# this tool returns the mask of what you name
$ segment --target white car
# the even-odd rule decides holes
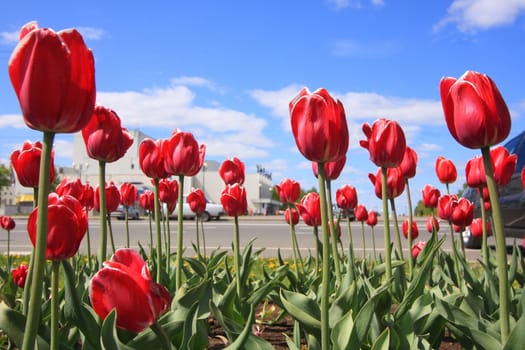
[[[225,215],[224,209],[222,205],[217,203],[212,202],[208,200],[207,202],[205,211],[201,215],[201,219],[204,221],[208,221],[212,219],[220,220],[221,216]],[[191,210],[189,205],[187,202],[187,198],[185,195],[183,198],[183,219],[195,219],[196,214]],[[176,219],[178,216],[178,206],[176,206],[173,212],[170,214],[170,218]],[[166,206],[163,207],[166,208]]]

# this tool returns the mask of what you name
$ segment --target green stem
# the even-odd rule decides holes
[[[160,202],[159,197],[159,179],[155,178],[154,181],[154,203],[155,221],[156,227],[157,249],[157,261],[156,282],[161,284],[161,261],[162,263],[161,254],[162,247],[161,246],[162,242],[161,237],[161,226],[160,222],[161,218]]]
[[[331,348],[330,343],[329,311],[330,260],[329,257],[330,251],[328,229],[328,215],[325,185],[325,178],[324,163],[319,161],[318,166],[318,177],[320,201],[321,219],[323,251],[322,268],[321,300],[321,350],[328,350]]]
[[[411,280],[412,278],[413,264],[413,258],[411,253],[412,243],[412,228],[413,220],[412,205],[410,191],[409,183],[408,179],[405,179],[406,192],[407,196],[408,208],[408,249],[409,271],[409,276]]]
[[[373,248],[374,260],[378,261],[377,260],[376,246],[375,235],[375,230],[373,225],[372,227],[372,238]]]
[[[36,245],[34,251],[33,267],[31,269],[33,276],[31,286],[27,317],[22,347],[23,350],[34,350],[38,327],[40,323],[40,311],[45,265],[45,259],[47,244],[48,203],[49,182],[51,153],[55,134],[52,132],[43,132],[43,140],[39,176],[39,188],[37,221],[36,234]]]
[[[150,212],[148,216],[148,221],[150,240],[150,244],[149,259],[150,263],[152,262],[153,254],[153,238],[152,219],[152,213]]]
[[[205,238],[204,225],[203,220],[199,220],[201,225],[201,229],[203,245],[203,250],[204,258],[206,258],[206,243]]]
[[[105,161],[99,161],[99,205],[100,225],[101,235],[99,251],[99,263],[101,264],[106,261],[107,251],[107,215],[106,202],[105,179]]]
[[[125,206],[125,223],[126,241],[126,248],[129,248],[130,246],[129,228],[129,223],[128,210],[128,206]]]
[[[354,263],[355,263],[354,259],[353,242],[350,217],[348,216],[347,216],[348,238],[348,253],[347,270],[349,281],[352,282],[355,280],[355,267]]]
[[[485,268],[489,268],[489,253],[487,239],[488,233],[486,227],[486,217],[485,202],[482,193],[482,189],[480,189],[480,202],[481,218],[483,223],[482,230],[482,249],[483,259],[485,266]]]
[[[292,222],[292,217],[291,206],[292,205],[288,204],[289,217],[290,217],[289,227],[291,242],[292,252],[292,256],[294,263],[296,272],[299,276],[299,265],[297,257],[297,251],[296,247],[297,245],[294,226]]]
[[[51,339],[50,350],[56,350],[59,348],[58,339],[59,315],[59,302],[60,302],[58,294],[59,286],[59,279],[60,261],[52,261],[52,270],[51,293]]]
[[[363,260],[367,259],[366,258],[366,240],[365,236],[364,221],[361,221],[361,229],[363,245]]]
[[[501,216],[501,211],[500,207],[498,190],[494,178],[489,146],[481,148],[490,200],[494,225],[494,231],[496,247],[496,257],[499,281],[499,307],[501,334],[501,343],[505,344],[509,335],[510,323],[509,300],[510,291],[509,293],[508,272],[506,246],[503,223]]]
[[[321,255],[320,249],[320,245],[318,233],[318,226],[313,226],[313,231],[314,237],[316,244],[316,249],[315,268],[315,276],[317,277],[319,271],[319,267],[320,253]]]
[[[331,194],[331,181],[327,179],[325,182],[326,184],[326,191],[328,215],[328,222],[331,234],[331,244],[336,276],[336,285],[340,287],[342,279],[340,268],[340,259],[338,250],[337,246],[338,240],[338,232],[336,232],[336,228],[334,224],[333,208]]]
[[[171,240],[170,221],[169,214],[167,214],[166,217],[166,240],[165,238],[166,244],[166,273],[169,277],[170,272],[171,254]]]
[[[390,228],[388,208],[387,187],[387,168],[382,166],[382,206],[384,222],[384,239],[385,251],[386,273],[385,271],[387,281],[391,280],[392,274],[392,269],[391,246]]]
[[[157,322],[159,321],[155,321],[150,327],[157,336],[157,338],[159,341],[161,345],[161,349],[166,350],[170,350],[172,349],[172,345],[168,335],[162,326]]]
[[[86,231],[86,237],[87,249],[88,261],[88,265],[91,272],[92,270],[92,259],[91,252],[90,233],[89,226],[88,224]],[[88,217],[89,210],[86,207],[85,211],[86,213],[86,217]]]
[[[196,252],[198,257],[201,258],[200,244],[199,227],[200,215],[196,215],[195,217],[196,229],[196,240],[197,252]]]
[[[404,260],[404,255],[402,246],[401,237],[398,220],[397,216],[397,212],[395,204],[395,200],[391,197],[390,201],[394,223],[394,228],[396,236],[396,238],[397,248],[399,252],[399,256],[401,260]]]
[[[239,232],[239,227],[238,216],[234,216],[234,240],[233,244],[234,252],[234,258],[236,286],[237,294],[240,300],[244,300],[243,299],[241,284],[240,265]]]
[[[116,251],[116,247],[112,228],[111,217],[110,215],[107,215],[107,223],[108,231],[110,239],[110,242],[113,255]]]
[[[179,175],[178,206],[178,236],[177,245],[176,268],[176,291],[180,288],[182,284],[182,262],[183,240],[183,204],[184,182],[184,175]]]
[[[11,270],[11,263],[10,246],[10,230],[7,230],[7,268],[6,270],[9,274]]]
[[[30,254],[28,269],[25,286],[23,292],[23,300],[22,311],[25,317],[27,316],[29,300],[30,296],[30,292],[33,279],[33,270],[35,254],[35,249],[36,248],[32,247],[31,256]],[[34,197],[34,201],[33,206],[37,208],[38,202],[37,204],[38,196],[38,187],[33,188]]]

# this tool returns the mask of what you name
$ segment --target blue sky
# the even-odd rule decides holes
[[[160,1],[142,2],[92,0],[88,1],[10,1],[3,6],[0,16],[0,87],[0,161],[7,165],[10,153],[26,140],[41,140],[41,134],[25,127],[7,72],[7,65],[21,26],[36,19],[40,26],[59,30],[72,27],[79,29],[96,58],[97,102],[115,110],[127,129],[139,129],[155,138],[167,138],[174,128],[192,132],[198,141],[207,145],[207,158],[219,161],[235,156],[244,161],[248,172],[255,172],[257,163],[270,171],[276,184],[286,178],[296,179],[305,189],[317,185],[309,163],[298,153],[290,129],[288,103],[304,85],[312,91],[323,86],[344,103],[350,132],[350,148],[347,155],[347,164],[341,176],[333,185],[334,191],[344,183],[357,187],[359,200],[369,208],[380,209],[381,203],[375,196],[367,174],[377,172],[367,152],[358,145],[362,138],[361,125],[381,117],[397,120],[405,131],[408,143],[419,155],[417,176],[410,181],[412,197],[417,202],[424,185],[428,183],[446,191],[435,176],[434,163],[438,155],[452,159],[458,167],[459,179],[451,188],[454,192],[464,184],[464,164],[479,151],[463,148],[452,139],[445,125],[439,98],[439,82],[442,76],[460,77],[466,70],[477,70],[494,78],[511,111],[513,122],[510,138],[525,129],[525,63],[525,0],[502,1],[480,0],[421,1],[363,0],[254,0],[250,1],[230,0]],[[57,135],[55,143],[56,165],[71,165],[72,135]],[[404,194],[398,202],[399,213],[404,207]]]

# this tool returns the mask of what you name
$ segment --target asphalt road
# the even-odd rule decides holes
[[[267,257],[276,256],[279,249],[284,258],[291,257],[291,250],[290,229],[282,217],[239,217],[240,244],[243,248],[250,240],[254,239],[254,249],[265,248],[261,255]],[[214,249],[220,248],[230,250],[233,239],[234,229],[234,220],[230,218],[224,218],[218,221],[213,220],[204,223],[204,229],[206,240],[206,249],[208,254]],[[360,222],[352,222],[351,226],[354,248],[357,257],[361,257],[365,254],[373,257],[373,237],[375,237],[376,251],[379,255],[384,251],[383,226],[381,221],[373,230],[365,224],[364,229],[365,242],[363,250],[362,228]],[[26,218],[15,218],[16,226],[11,232],[11,254],[29,254],[31,250],[31,244],[26,229]],[[138,248],[138,243],[147,248],[150,240],[149,219],[144,217],[139,220],[129,222],[130,241],[132,248]],[[304,257],[310,252],[315,253],[315,242],[312,228],[301,223],[296,226],[296,233],[299,246]],[[193,255],[192,242],[196,242],[196,223],[192,220],[183,220],[183,244],[186,249],[186,254]],[[125,221],[112,218],[111,222],[116,248],[125,247]],[[96,254],[99,248],[100,222],[98,217],[92,217],[89,222],[92,254]],[[171,241],[171,249],[175,252],[177,243],[177,221],[173,219],[170,223]],[[450,235],[446,225],[442,225],[440,236],[447,235],[443,248],[446,251],[451,251]],[[426,230],[425,221],[418,222],[420,235],[417,240],[426,240],[430,238],[430,234]],[[7,246],[7,235],[3,229],[0,235],[0,253],[5,253]],[[342,245],[346,249],[348,242],[348,227],[345,221],[342,225]],[[466,253],[469,260],[475,260],[480,258],[480,250],[467,249]],[[85,237],[80,248],[82,253],[88,252]],[[402,235],[404,254],[408,254],[407,242]],[[510,248],[513,243],[513,239],[507,238],[507,244]],[[395,243],[395,232],[392,228],[391,233],[392,239]],[[494,239],[489,237],[489,245],[494,246]],[[112,253],[108,242],[108,256]]]

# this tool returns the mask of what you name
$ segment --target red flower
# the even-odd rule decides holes
[[[490,151],[491,159],[494,172],[494,179],[498,186],[504,186],[509,183],[514,172],[516,168],[517,158],[517,154],[510,154],[506,148],[502,146],[497,146]]]
[[[163,143],[167,141],[163,139],[159,139],[155,141],[149,138],[145,138],[147,139],[142,140],[139,146],[139,162],[141,169],[146,176],[150,178],[156,179],[160,179],[167,178],[168,174],[164,167]]]
[[[20,264],[19,266],[11,271],[12,277],[14,282],[18,287],[23,288],[25,287],[25,284],[27,276],[28,270],[28,266],[25,264]]]
[[[357,205],[358,201],[357,192],[354,186],[346,184],[336,190],[336,201],[337,205],[340,209],[347,210],[354,209]]]
[[[219,174],[223,180],[226,185],[231,185],[235,183],[243,184],[245,179],[245,164],[241,160],[234,156],[231,160],[227,159],[221,165],[219,169]]]
[[[450,184],[456,181],[457,177],[457,171],[455,166],[453,162],[441,156],[439,156],[436,160],[435,168],[436,174],[440,182],[444,184]]]
[[[451,220],[453,224],[458,226],[464,228],[468,226],[472,223],[474,211],[474,204],[465,198],[459,198],[459,200],[451,202],[452,209],[452,213]]]
[[[136,186],[128,182],[125,182],[121,184],[120,189],[120,203],[125,206],[134,206],[137,199],[137,190]]]
[[[380,118],[373,123],[371,127],[367,122],[362,125],[362,129],[367,139],[360,141],[360,145],[364,148],[368,149],[370,156],[370,160],[379,167],[393,168],[399,166],[403,159],[406,146],[406,142],[404,133],[402,129],[396,121]]]
[[[153,192],[149,190],[145,190],[139,197],[139,205],[146,210],[153,212],[154,210],[154,194]]]
[[[203,191],[202,190],[197,188],[198,189],[192,189],[188,195],[187,198],[187,204],[188,202],[190,208],[193,212],[197,214],[201,214],[205,211],[207,202]]]
[[[366,224],[372,227],[376,226],[378,221],[378,215],[376,211],[372,210],[371,209],[368,213],[366,221]]]
[[[297,209],[293,208],[287,208],[284,213],[284,217],[287,224],[294,226],[298,224],[299,220],[299,213]]]
[[[483,220],[480,218],[475,218],[470,225],[470,231],[474,237],[479,238],[483,237]],[[487,236],[489,236],[491,232],[491,228],[490,223],[488,220],[485,222],[486,228]]]
[[[20,104],[26,125],[34,130],[62,133],[73,133],[78,131],[87,124],[91,117],[95,102],[96,91],[95,84],[94,59],[92,53],[86,46],[81,35],[74,28],[58,32],[45,28],[38,28],[37,22],[30,22],[22,27],[20,34],[20,40],[11,57],[8,66],[10,79]]]
[[[480,156],[476,156],[468,161],[465,167],[466,181],[468,186],[474,188],[480,188],[486,186],[486,176],[484,168],[483,158]]]
[[[104,267],[93,276],[89,289],[89,296],[92,307],[99,317],[103,319],[114,309],[116,309],[116,323],[117,327],[137,333],[152,325],[168,308],[170,303],[170,296],[168,290],[163,286],[154,282],[150,276],[148,266],[137,252],[130,249],[118,249],[108,262],[103,263]]]
[[[418,156],[416,152],[411,148],[407,146],[405,150],[405,152],[402,161],[399,166],[401,168],[404,178],[406,179],[415,177],[416,173],[417,164],[418,160]]]
[[[451,195],[445,194],[440,197],[438,201],[438,216],[442,219],[448,221],[452,221],[452,210],[453,212],[452,202],[455,201],[457,202],[457,196],[455,195]]]
[[[223,191],[220,198],[222,204],[227,215],[232,216],[240,216],[244,214],[247,210],[247,201],[245,188],[241,185],[236,183],[232,185],[226,185],[226,187]]]
[[[120,203],[120,192],[113,182],[107,183],[105,188],[106,200],[106,210],[108,214],[117,210],[118,206]],[[98,185],[95,190],[94,203],[94,209],[100,212],[100,191]]]
[[[411,228],[412,229],[411,233],[411,237],[412,239],[416,239],[417,238],[419,234],[419,230],[416,222],[414,221],[412,221]],[[402,225],[402,231],[404,236],[408,239],[409,223],[408,219],[404,221]]]
[[[93,187],[89,184],[84,184],[82,189],[82,193],[80,198],[79,199],[79,200],[84,208],[88,210],[92,209],[94,205],[94,191]]]
[[[323,163],[336,161],[345,155],[348,149],[349,141],[348,129],[344,107],[340,101],[331,97],[329,93],[326,89],[322,88],[310,93],[307,88],[303,88],[295,98],[289,103],[289,107],[291,118],[291,125],[296,144],[299,150],[304,157],[313,162],[323,162]]]
[[[364,222],[367,220],[368,216],[368,212],[365,206],[361,204],[358,204],[355,210],[354,215],[355,213],[355,218],[357,221]]]
[[[101,106],[96,106],[93,112],[93,116],[89,122],[82,130],[82,135],[88,156],[93,159],[106,162],[113,162],[122,158],[133,143],[133,138],[126,129],[121,127],[121,121],[117,114],[111,109]]]
[[[309,192],[301,198],[301,203],[295,205],[305,224],[309,226],[321,226],[321,220],[320,199],[319,194],[315,192]]]
[[[424,248],[426,244],[426,242],[418,241],[413,244],[411,252],[414,259],[416,259],[420,253]]]
[[[326,180],[334,180],[338,178],[342,171],[345,165],[346,161],[346,154],[338,160],[332,162],[328,162],[324,163],[324,167],[325,177]],[[318,162],[312,162],[312,170],[316,179],[318,176]]]
[[[169,175],[177,175],[192,176],[197,174],[200,170],[204,162],[206,147],[204,144],[199,146],[192,133],[185,132],[175,129],[168,140],[163,143],[163,151],[165,169]]]
[[[179,188],[177,180],[161,179],[159,182],[159,198],[160,202],[167,204],[173,208],[176,206],[178,199],[178,192]]]
[[[511,117],[507,106],[497,87],[489,76],[476,72],[468,71],[458,79],[448,77],[441,79],[440,86],[441,101],[447,125],[452,136],[462,145],[472,149],[495,145],[501,142],[508,136],[511,126]]]
[[[79,201],[74,197],[67,195],[60,197],[55,193],[50,193],[48,197],[48,216],[47,239],[46,258],[50,260],[61,260],[69,258],[76,254],[86,231],[88,226],[88,220],[87,215]],[[35,247],[38,208],[34,208],[28,219],[27,229],[31,242]]]
[[[71,180],[67,178],[64,178],[56,188],[55,191],[59,196],[70,195],[80,200],[80,198],[82,195],[83,190],[83,186],[79,178],[75,180]]]
[[[402,172],[401,168],[397,167],[398,168],[387,168],[387,198],[392,199],[397,197],[402,194],[405,188],[405,179]],[[382,172],[381,168],[377,170],[377,175],[369,174],[369,178],[374,186],[376,196],[380,199],[382,198]]]
[[[14,220],[11,216],[2,216],[4,215],[0,216],[0,225],[4,230],[9,231],[13,230],[15,228],[16,224]]]
[[[276,190],[281,202],[284,204],[293,204],[298,201],[300,194],[300,185],[297,181],[290,179],[283,179],[279,185],[275,185]]]
[[[440,230],[439,221],[435,218],[431,216],[427,218],[427,231],[430,233],[432,233],[434,229],[437,232]]]
[[[435,208],[437,207],[439,198],[441,194],[440,193],[439,189],[436,188],[428,184],[426,185],[425,185],[422,191],[422,200],[425,207],[430,208]]]
[[[37,188],[39,185],[39,176],[40,162],[42,150],[42,146],[41,142],[37,141],[33,144],[29,141],[25,141],[21,150],[16,150],[11,154],[10,159],[19,183],[25,187]],[[52,152],[50,164],[50,184],[54,181],[55,177],[54,160],[54,153]]]

